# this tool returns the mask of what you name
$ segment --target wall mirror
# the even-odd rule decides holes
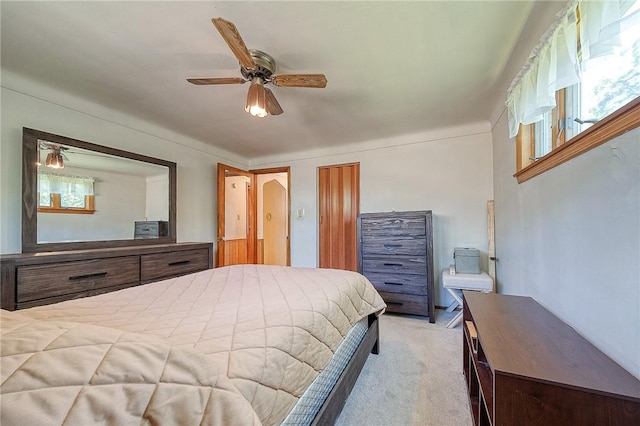
[[[107,248],[176,242],[176,163],[32,129],[23,128],[22,241],[23,253],[50,251]],[[139,232],[143,229],[151,232]]]

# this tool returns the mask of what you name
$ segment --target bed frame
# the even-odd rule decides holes
[[[379,324],[378,317],[374,314],[368,315],[368,330],[359,346],[350,360],[330,393],[314,419],[311,425],[333,425],[340,414],[344,406],[370,353],[379,354]]]

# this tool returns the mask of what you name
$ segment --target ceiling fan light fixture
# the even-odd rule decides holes
[[[252,81],[248,91],[245,111],[256,117],[264,117],[268,115],[266,108],[266,94],[263,82],[261,78],[257,77],[252,80]]]
[[[64,162],[61,154],[59,149],[57,149],[47,155],[45,163],[46,167],[54,169],[63,169],[64,167]]]

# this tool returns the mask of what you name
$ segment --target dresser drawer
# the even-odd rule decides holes
[[[387,311],[392,312],[420,315],[427,315],[429,306],[427,296],[412,295],[397,293],[379,292],[383,299],[387,305]]]
[[[197,249],[195,250],[188,250],[165,253],[150,254],[141,256],[141,281],[147,282],[195,272],[208,269],[210,262],[208,249]]]
[[[421,295],[427,295],[427,283],[426,274],[420,275],[412,275],[370,272],[364,271],[362,275],[365,275],[378,291],[382,292],[401,293]]]
[[[372,239],[366,239],[362,238],[362,254],[363,258],[373,257],[371,256],[390,255],[420,256],[424,257],[426,252],[427,244],[425,239],[403,238],[394,238],[384,239],[380,238]]]
[[[59,263],[53,266],[48,265],[25,266],[17,268],[17,302],[21,303],[33,300],[64,295],[135,282],[140,280],[140,265],[138,256],[121,257]]]
[[[367,217],[361,217],[361,232],[363,238],[371,237],[408,236],[426,236],[426,231],[425,216],[405,217],[383,217],[379,218]]]
[[[370,258],[364,258],[363,260],[362,269],[364,273],[375,272],[399,275],[397,274],[426,275],[427,271],[426,258],[417,256],[416,257],[400,256],[386,256],[388,257]]]

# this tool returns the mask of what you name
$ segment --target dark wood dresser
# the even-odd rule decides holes
[[[556,317],[531,298],[470,291],[464,291],[464,309],[463,369],[467,384],[475,425],[572,425],[640,425],[640,381],[596,348],[569,326]]]
[[[405,212],[366,213],[358,215],[357,223],[358,233],[358,271],[367,277],[379,292],[387,304],[387,311],[427,316],[430,322],[434,322],[434,280],[432,230],[432,211],[409,211]]]
[[[0,256],[1,284],[1,309],[13,310],[54,303],[65,300],[95,295],[212,268],[213,264],[212,251],[212,243],[172,243],[164,244],[101,249],[76,250],[6,255]]]

